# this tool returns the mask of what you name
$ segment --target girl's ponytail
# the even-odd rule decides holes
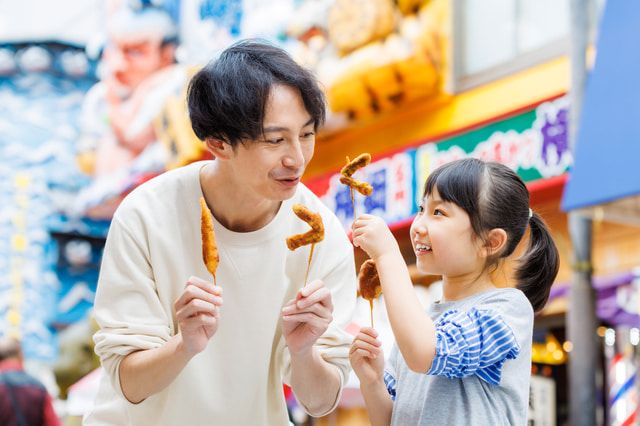
[[[542,309],[546,303],[549,296],[551,286],[558,272],[559,266],[559,254],[556,246],[552,238],[547,226],[540,216],[533,212],[529,220],[530,230],[529,242],[525,254],[520,258],[518,267],[516,269],[516,277],[518,284],[518,288],[524,293],[531,303],[535,311]]]

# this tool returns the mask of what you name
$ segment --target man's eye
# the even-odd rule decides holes
[[[309,138],[315,135],[315,133],[313,132],[308,132],[303,134],[303,138]]]
[[[278,138],[276,139],[269,139],[268,138],[267,143],[272,144],[279,144],[283,142],[284,140],[284,138]]]

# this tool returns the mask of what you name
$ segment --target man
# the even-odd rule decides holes
[[[0,340],[0,424],[10,426],[14,425],[23,426],[59,426],[60,422],[53,408],[51,398],[43,385],[24,371],[22,365],[22,353],[20,344],[17,340],[3,336]]]
[[[110,381],[101,385],[94,412],[85,424],[178,425],[288,425],[282,382],[288,383],[309,414],[319,416],[334,410],[347,377],[350,337],[341,329],[349,322],[355,302],[355,272],[352,248],[337,218],[299,181],[314,152],[315,132],[325,118],[324,97],[312,75],[294,62],[283,50],[252,41],[237,43],[195,75],[189,87],[188,102],[193,129],[217,159],[197,163],[166,173],[140,187],[127,197],[114,216],[106,245],[94,311],[101,329],[95,336],[96,350]],[[310,246],[289,252],[284,241],[289,236],[310,229],[292,213],[292,205],[299,202],[322,215],[326,237],[314,249],[308,283],[303,288]],[[220,259],[216,275],[218,286],[200,278],[209,276],[202,261],[199,199],[203,195],[212,212]],[[126,414],[116,420],[118,411]]]

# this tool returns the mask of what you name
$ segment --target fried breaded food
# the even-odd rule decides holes
[[[286,239],[287,247],[292,251],[304,245],[313,244],[320,242],[324,239],[324,226],[320,214],[312,212],[305,206],[301,204],[295,204],[292,208],[295,214],[302,220],[306,222],[310,225],[311,229],[303,234],[298,234],[291,236]]]
[[[368,153],[362,153],[353,160],[349,162],[349,157],[347,157],[347,163],[341,170],[340,174],[343,176],[350,177],[359,169],[364,167],[370,163],[371,159],[371,155]]]
[[[200,198],[201,214],[201,228],[203,261],[207,269],[212,275],[215,281],[216,270],[219,262],[219,255],[215,239],[215,235],[213,221],[211,213],[203,196]]]
[[[378,274],[375,263],[372,259],[368,259],[362,264],[358,275],[359,287],[359,295],[371,303],[375,299],[376,299],[382,294],[382,290]]]
[[[352,188],[360,193],[365,196],[369,196],[372,194],[373,190],[372,186],[368,183],[363,181],[358,181],[348,176],[340,176],[340,182]]]

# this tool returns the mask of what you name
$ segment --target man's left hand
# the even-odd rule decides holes
[[[292,356],[304,354],[310,352],[315,342],[328,328],[332,320],[332,314],[333,308],[331,294],[321,280],[315,280],[299,290],[295,298],[286,303],[282,310],[283,334],[290,352]]]

